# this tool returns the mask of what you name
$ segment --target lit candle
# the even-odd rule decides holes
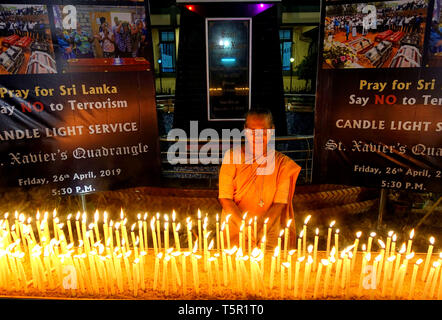
[[[164,226],[164,248],[166,252],[169,248],[169,227],[168,216],[166,213],[164,216],[165,221]]]
[[[104,211],[104,216],[102,228],[103,228],[104,240],[105,245],[109,244],[108,243],[108,236],[109,238],[108,230],[108,226],[107,222],[108,218],[108,215],[106,211]],[[107,261],[103,263],[106,265],[107,265]]]
[[[429,264],[433,250],[433,246],[435,241],[435,238],[434,237],[430,237],[430,244],[428,248],[427,253],[425,260],[424,267],[421,278],[422,281],[425,281],[429,265]]]
[[[281,252],[281,239],[284,232],[283,228],[281,231],[280,229],[280,234],[279,234],[277,242],[278,252]],[[280,271],[281,259],[281,255],[280,253],[277,257],[276,266],[278,272]]]
[[[386,245],[386,247],[385,256],[388,257],[390,256],[390,250],[391,242],[391,238],[394,233],[393,231],[389,231],[388,234]]]
[[[187,217],[186,220],[187,230],[188,246],[188,250],[191,251],[192,249],[192,236],[191,232],[192,226],[192,220],[191,222],[190,217]]]
[[[151,232],[154,249],[154,252],[156,256],[158,255],[157,238],[155,230],[155,217],[152,217],[150,225],[151,225]]]
[[[148,243],[148,237],[147,232],[148,234],[147,225],[147,221],[148,215],[149,214],[145,213],[143,219],[143,226],[144,244],[144,249],[146,252],[149,248]]]
[[[285,281],[285,269],[288,269],[289,265],[289,263],[287,262],[283,262],[282,265],[280,275],[280,297],[282,298],[284,297]]]
[[[297,256],[299,259],[302,255],[302,240],[304,231],[302,230],[300,233],[299,238],[298,236],[297,252],[298,252]]]
[[[377,269],[380,261],[382,257],[381,255],[377,255],[374,261],[373,267],[373,271],[374,275],[377,275]],[[370,299],[372,300],[374,296],[375,290],[377,288],[376,283],[376,277],[374,277],[374,282],[371,283]]]
[[[302,263],[304,261],[305,257],[301,257],[297,259],[295,266],[295,273],[294,290],[294,297],[296,298],[298,297],[299,279],[300,263]]]
[[[367,251],[369,254],[371,251],[372,243],[373,239],[376,235],[376,233],[375,232],[371,232],[368,240]]]
[[[380,296],[385,297],[386,291],[388,286],[387,285],[387,279],[389,279],[389,275],[391,271],[392,264],[396,257],[397,256],[393,255],[385,259],[385,266],[383,276],[382,292]]]
[[[317,267],[317,252],[318,244],[319,234],[319,230],[320,229],[316,228],[315,233],[314,243],[313,260],[313,270],[316,271]]]
[[[363,285],[364,276],[366,272],[366,266],[368,262],[369,262],[371,258],[371,254],[370,252],[366,252],[362,260],[362,263],[360,277],[358,291],[358,296],[361,296],[361,293]]]
[[[357,252],[359,243],[359,239],[362,234],[361,230],[356,233],[356,238],[354,243],[353,254],[353,258],[351,262],[351,270],[353,271],[356,259],[357,259]]]
[[[78,212],[76,216],[76,223],[77,239],[78,241],[82,241],[82,234],[79,221],[80,216],[80,212]],[[39,222],[40,223],[38,219],[37,228],[40,230]],[[40,231],[39,232],[39,237],[41,241],[42,235],[41,237]]]
[[[70,243],[73,243],[74,242],[73,237],[71,223],[71,216],[73,215],[69,214],[67,218],[68,233],[70,241]]]
[[[94,215],[94,223],[95,239],[96,237],[97,242],[101,240],[100,239],[98,228],[99,213],[97,209]]]
[[[242,240],[243,236],[243,232],[244,224],[241,224],[239,234],[238,233],[239,238],[238,242],[239,246],[239,250],[240,248],[242,251],[243,246],[242,248],[243,241]]]
[[[337,254],[339,251],[339,231],[341,230],[337,229],[336,229],[334,238],[335,242],[335,247]]]
[[[390,251],[390,255],[392,255],[396,254],[396,245],[397,235],[395,234],[393,234],[392,239],[391,247]]]
[[[229,219],[231,215],[232,214],[230,214],[226,216],[226,235],[227,247],[230,251],[231,248],[230,243],[230,238],[229,223]]]
[[[254,245],[257,246],[257,240],[258,242],[257,237],[257,218],[258,217],[254,216],[254,229],[253,227],[254,233]]]
[[[268,216],[264,221],[263,230],[263,239],[267,240],[265,239],[267,239],[266,234],[267,236],[267,224],[269,220]]]
[[[426,280],[425,286],[423,292],[425,296],[429,299],[430,291],[430,286],[432,282],[433,278],[434,274],[435,276],[435,271],[438,265],[438,262],[434,262],[431,268],[428,276]]]
[[[406,247],[404,242],[400,250],[396,255],[396,262],[394,270],[393,279],[393,283],[392,285],[394,289],[396,286],[399,275],[399,271],[398,273],[400,263],[401,261],[401,255],[405,253],[406,251]]]
[[[410,233],[408,242],[407,246],[406,255],[410,254],[412,245],[412,240],[414,236],[414,229],[412,229]]]
[[[288,251],[289,232],[289,228],[292,221],[292,219],[289,219],[286,225],[286,227],[284,231],[284,258],[286,261],[287,257]]]
[[[156,230],[157,242],[158,250],[161,250],[162,245],[161,244],[161,238],[160,221],[160,215],[158,212],[156,215]]]
[[[435,271],[433,276],[432,283],[430,289],[428,298],[431,299],[433,298],[435,291],[436,286],[439,273],[441,264],[439,259],[439,261],[437,261],[433,264],[435,267]]]
[[[269,288],[271,289],[273,288],[274,276],[275,270],[276,258],[278,257],[279,253],[280,247],[277,246],[274,251],[274,253],[272,257],[271,264],[270,274],[269,283]]]
[[[309,285],[310,274],[311,266],[312,262],[313,264],[313,260],[311,256],[309,254],[307,262],[305,266],[304,278],[302,291],[302,295],[301,299],[305,300],[306,291]]]
[[[219,220],[219,216],[217,212],[216,217],[216,236],[217,250],[219,251],[221,250],[220,243],[220,232],[219,227],[220,229]]]
[[[413,269],[413,270],[410,287],[409,291],[408,300],[410,300],[413,298],[414,294],[415,287],[417,275],[419,267],[419,266],[423,261],[422,259],[418,259],[415,263]]]
[[[385,245],[383,241],[379,239],[378,238],[378,242],[381,248],[380,253],[381,258],[379,263],[378,265],[378,269],[376,275],[376,286],[379,285],[383,267],[384,257],[385,249]]]
[[[326,272],[324,282],[324,287],[323,296],[326,297],[327,297],[327,293],[330,276],[332,267],[332,265],[335,261],[335,259],[334,257],[330,257],[330,260],[323,259],[321,260],[324,265],[324,262],[324,261],[328,262],[325,264],[326,266]]]
[[[311,215],[309,215],[305,218],[303,228],[303,253],[305,254],[307,246],[307,225],[311,217]]]
[[[251,224],[253,220],[252,218],[249,219],[248,228],[248,255],[251,255],[252,247],[252,229]]]
[[[327,241],[326,252],[326,256],[329,256],[330,252],[331,237],[332,227],[334,226],[335,222],[336,221],[332,221],[330,224],[329,228],[328,229]]]
[[[322,269],[323,265],[327,266],[328,264],[328,260],[324,259],[322,259],[320,264],[319,265],[318,270],[316,276],[315,284],[314,286],[314,290],[313,299],[315,299],[317,298],[317,294],[319,286],[319,282],[321,277]]]
[[[179,235],[178,233],[181,228],[181,224],[179,223],[178,223],[175,228],[174,235],[175,246],[177,251],[179,252],[181,250],[180,246]]]
[[[201,212],[199,208],[198,211],[198,244],[199,250],[202,250],[203,246],[202,239],[203,241],[202,235],[201,216]]]

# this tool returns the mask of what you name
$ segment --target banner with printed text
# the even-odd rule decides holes
[[[321,33],[321,43],[315,126],[314,179],[317,183],[334,183],[425,192],[442,192],[442,28],[440,0],[352,1],[336,1],[328,0],[323,3]]]
[[[48,187],[51,195],[74,195],[157,183],[160,171],[159,148],[153,75],[151,68],[152,48],[149,17],[146,13],[147,4],[141,1],[106,1],[104,5],[97,1],[76,1],[50,1],[0,4],[0,170],[2,187]]]

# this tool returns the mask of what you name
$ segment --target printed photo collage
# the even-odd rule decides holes
[[[442,66],[442,41],[441,0],[394,0],[357,3],[335,4],[331,1],[327,2],[324,33],[323,62],[322,67],[326,69],[349,68],[410,68],[427,66],[432,67]],[[429,21],[431,21],[430,32],[426,32]],[[432,18],[428,18],[428,12],[432,12]],[[427,64],[423,65],[426,57]],[[433,7],[428,6],[433,3]]]
[[[23,74],[45,74],[81,72],[145,71],[150,70],[149,55],[148,51],[151,45],[147,28],[144,3],[134,1],[137,5],[123,6],[72,5],[20,4],[0,4],[0,75]]]

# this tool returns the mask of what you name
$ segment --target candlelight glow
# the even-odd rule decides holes
[[[360,232],[359,230],[356,234],[356,237],[359,239],[362,234],[361,230]]]
[[[429,242],[430,240],[430,244],[433,245],[434,245],[435,239],[433,236],[431,236]]]
[[[304,223],[305,224],[307,224],[309,221],[311,217],[311,215],[309,215],[305,218]]]
[[[410,233],[410,237],[409,235],[411,241],[412,238],[413,239],[415,231],[414,230],[413,228]]]

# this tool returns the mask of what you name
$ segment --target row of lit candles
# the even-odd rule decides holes
[[[8,217],[0,221],[1,250],[0,255],[1,271],[0,276],[1,284],[7,284],[8,279],[14,279],[17,288],[20,279],[26,279],[22,262],[24,257],[28,257],[32,273],[32,282],[35,288],[42,290],[47,282],[52,289],[56,280],[62,281],[62,264],[74,266],[78,280],[80,291],[99,295],[99,287],[103,288],[105,294],[115,294],[116,288],[121,293],[126,285],[136,295],[139,289],[144,290],[146,281],[144,269],[147,257],[148,243],[146,216],[142,219],[138,214],[138,235],[135,236],[135,223],[131,229],[132,247],[129,247],[128,233],[125,227],[127,220],[121,212],[120,221],[114,225],[112,221],[108,224],[106,213],[102,226],[106,246],[102,245],[98,226],[99,216],[97,211],[94,216],[94,223],[86,227],[87,215],[77,214],[75,222],[78,244],[75,249],[70,215],[67,220],[69,245],[54,210],[53,219],[53,239],[50,238],[48,214],[44,214],[43,221],[37,213],[36,224],[40,242],[37,242],[29,219],[17,214],[14,223],[10,229]],[[168,290],[168,264],[170,264],[172,286],[175,292],[178,285],[186,289],[186,261],[190,259],[195,293],[199,292],[199,283],[198,260],[202,258],[204,270],[208,273],[209,295],[212,290],[213,276],[220,285],[220,269],[218,260],[221,256],[223,281],[224,286],[235,283],[234,275],[236,275],[236,288],[240,291],[246,288],[263,293],[267,290],[264,281],[266,229],[267,218],[264,222],[264,231],[261,243],[261,250],[255,247],[252,251],[251,234],[251,225],[254,221],[253,233],[256,240],[256,218],[249,220],[247,230],[248,246],[245,245],[245,213],[239,236],[239,247],[230,248],[228,218],[219,228],[219,220],[217,215],[216,228],[217,252],[211,256],[214,245],[213,240],[208,244],[209,235],[212,233],[207,231],[208,217],[201,221],[201,213],[198,211],[198,236],[193,247],[192,231],[192,221],[187,218],[188,251],[181,252],[179,237],[180,224],[175,224],[175,211],[172,215],[172,230],[176,246],[169,248],[169,226],[168,215],[164,216],[163,240],[158,215],[152,218],[150,225],[155,260],[153,289]],[[278,244],[271,259],[269,288],[273,288],[275,273],[279,272],[281,277],[280,281],[281,295],[284,296],[285,283],[291,288],[292,284],[292,265],[295,265],[294,288],[294,297],[298,296],[297,289],[300,282],[299,275],[301,265],[305,266],[302,295],[304,299],[311,271],[316,271],[314,297],[316,297],[322,270],[325,269],[324,288],[324,296],[326,296],[332,268],[336,264],[332,295],[336,295],[337,279],[341,279],[341,289],[350,279],[356,258],[361,232],[357,232],[354,244],[346,248],[339,254],[339,231],[336,229],[334,247],[330,250],[333,221],[328,229],[326,258],[318,262],[318,229],[316,229],[314,244],[306,248],[308,216],[304,221],[303,228],[298,239],[297,250],[288,250],[290,220],[278,238]],[[381,249],[373,264],[376,276],[376,285],[380,282],[382,271],[384,267],[383,292],[384,296],[387,282],[393,278],[393,287],[395,294],[400,296],[409,260],[413,257],[411,249],[414,230],[412,230],[407,245],[404,243],[400,251],[396,253],[396,234],[389,232],[386,245],[378,239]],[[424,292],[434,292],[440,268],[440,261],[435,261],[428,273],[434,242],[433,236],[429,245],[421,278],[430,287]],[[361,290],[365,265],[370,262],[372,242],[375,234],[371,232],[367,246],[363,245],[363,256],[358,296]],[[416,280],[415,270],[420,264],[419,259],[414,266],[412,280],[410,286],[410,295],[415,286]],[[162,280],[159,288],[160,261],[162,261]],[[179,276],[177,259],[182,268],[182,277]],[[6,269],[14,273],[11,278],[7,278]],[[245,278],[251,283],[249,287],[244,286]],[[27,292],[28,283],[20,287]],[[401,257],[405,252],[405,259],[401,265]],[[55,280],[52,275],[49,270],[55,271]],[[227,248],[223,248],[226,236]],[[215,269],[215,275],[212,274],[212,264]],[[285,281],[285,269],[289,278]],[[297,251],[296,262],[292,262]],[[281,239],[284,234],[284,247]],[[234,254],[235,268],[232,261]],[[116,242],[114,246],[114,232]],[[248,252],[245,256],[246,247]]]

